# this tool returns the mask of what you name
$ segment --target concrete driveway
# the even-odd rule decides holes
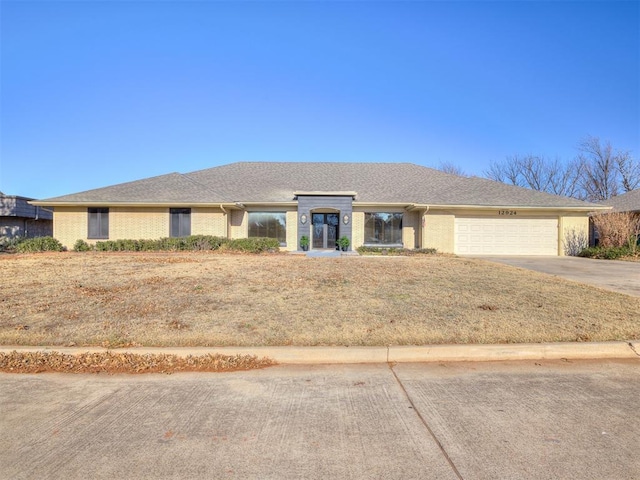
[[[603,260],[574,257],[506,256],[477,256],[476,258],[558,276],[570,280],[629,295],[640,297],[640,263],[610,260]]]
[[[359,479],[632,479],[640,477],[638,442],[640,435],[640,359],[632,360],[454,363],[281,366],[256,371],[213,374],[136,375],[123,376],[43,374],[37,375],[0,374],[0,479],[96,478],[157,479],[235,478],[248,479],[348,478]]]

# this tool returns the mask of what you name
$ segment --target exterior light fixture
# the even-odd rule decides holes
[[[348,214],[345,214],[343,217],[343,222],[345,225],[348,224],[350,219]]]
[[[307,216],[306,214],[302,214],[300,217],[300,221],[302,224],[306,224],[307,220]]]

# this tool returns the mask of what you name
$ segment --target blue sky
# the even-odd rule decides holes
[[[0,1],[0,192],[45,198],[172,172],[187,172],[237,161],[342,161],[409,162],[435,167],[446,161],[479,176],[493,162],[514,154],[536,154],[568,160],[576,155],[578,142],[588,135],[598,136],[638,158],[640,150],[640,2],[630,1],[352,2],[82,1]]]

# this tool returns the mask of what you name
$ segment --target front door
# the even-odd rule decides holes
[[[317,249],[335,249],[338,237],[339,219],[339,213],[312,213],[313,233],[312,248]]]

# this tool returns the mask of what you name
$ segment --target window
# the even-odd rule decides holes
[[[402,225],[403,213],[365,213],[365,225],[364,230],[365,236],[364,240],[365,244],[384,245],[402,245]]]
[[[109,239],[109,208],[88,208],[88,239]]]
[[[190,216],[191,212],[191,208],[170,208],[170,237],[183,237],[191,235],[191,221]]]
[[[255,237],[265,237],[278,239],[278,240],[282,246],[286,246],[286,213],[282,212],[249,212],[248,217],[249,221],[248,230],[248,235],[250,238]]]

